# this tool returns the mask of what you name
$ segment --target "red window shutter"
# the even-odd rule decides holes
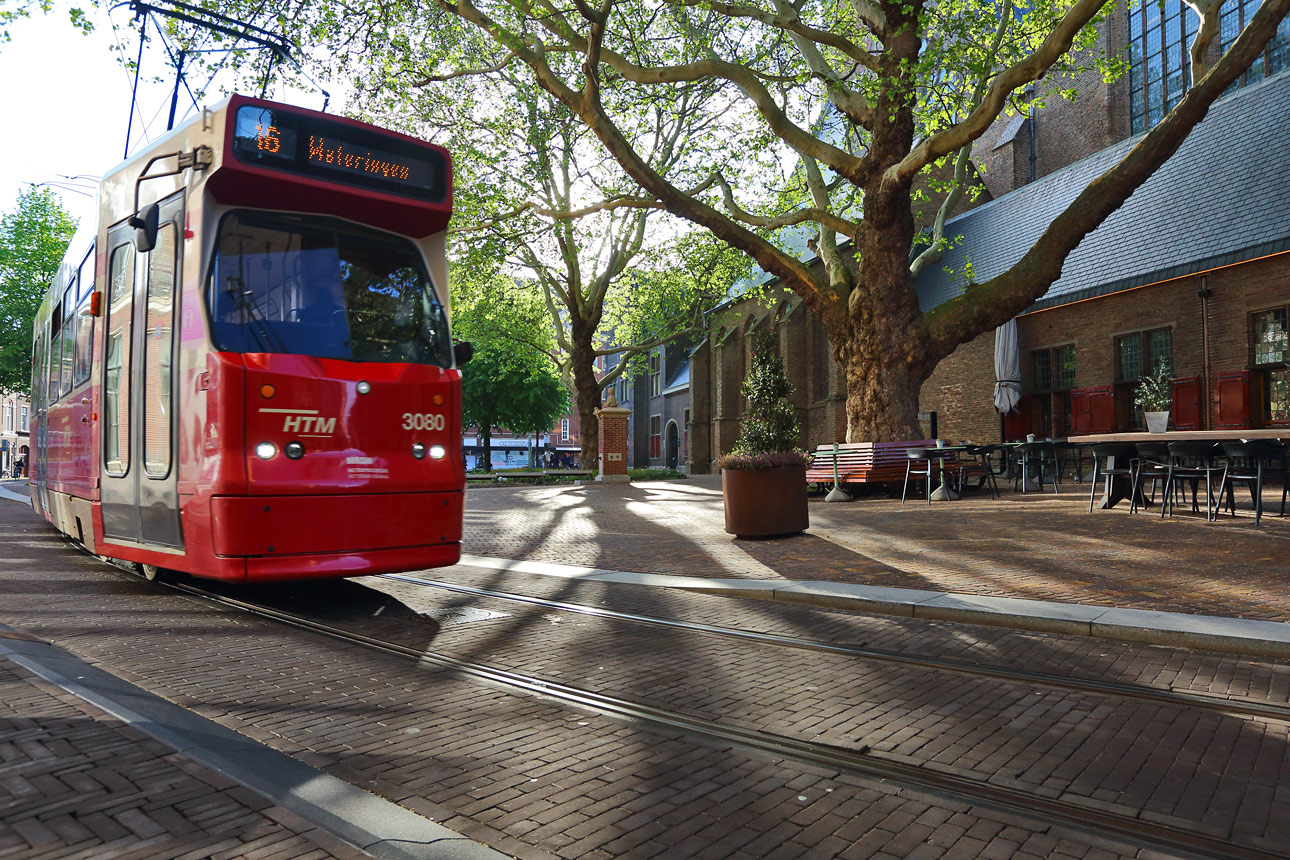
[[[1089,419],[1089,433],[1107,433],[1116,431],[1116,410],[1114,385],[1088,389]]]
[[[1215,377],[1215,385],[1217,401],[1217,412],[1216,429],[1246,429],[1251,427],[1251,372],[1247,370],[1218,373]]]
[[[1202,411],[1201,413],[1202,381],[1200,376],[1174,378],[1172,382],[1172,397],[1171,416],[1175,430],[1201,430]]]
[[[1085,435],[1091,433],[1090,389],[1080,389],[1071,391],[1071,417],[1072,435]]]
[[[1017,441],[1024,440],[1027,435],[1032,432],[1034,402],[1030,395],[1022,394],[1013,412],[1007,413],[1004,417],[1004,441]]]

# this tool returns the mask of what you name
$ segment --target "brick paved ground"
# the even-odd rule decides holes
[[[4,658],[0,658],[0,858],[42,858],[171,858],[187,860],[322,860],[327,857],[351,860],[368,856],[229,780],[194,763],[165,746],[42,681]]]
[[[449,673],[204,606],[62,550],[46,526],[17,506],[0,501],[0,620],[49,638],[135,683],[505,851],[527,858],[690,857],[1114,857],[1097,838],[1052,830],[1029,819],[848,775],[688,740],[683,736],[454,677]],[[875,753],[1059,796],[1067,793],[1156,820],[1190,821],[1254,845],[1285,847],[1289,775],[1285,725],[978,680],[723,640],[397,586],[377,595],[362,581],[257,592],[417,645],[725,720],[850,746],[869,743]],[[1286,666],[1150,648],[941,624],[934,625],[619,586],[542,581],[589,600],[632,591],[636,602],[660,601],[654,611],[681,604],[710,620],[812,631],[840,641],[910,642],[921,649],[1083,669],[1101,647],[1122,675],[1235,695],[1285,697]],[[435,623],[432,613],[463,606],[495,610],[493,619],[467,624]],[[520,579],[475,571],[504,585]]]
[[[1126,505],[1088,514],[1087,485],[1066,485],[1062,494],[1015,494],[1005,489],[1000,501],[973,495],[962,501],[928,504],[873,497],[840,504],[812,498],[810,534],[782,539],[737,542],[724,532],[719,479],[699,475],[691,480],[615,486],[509,488],[481,487],[468,491],[463,549],[467,553],[508,558],[528,558],[629,571],[709,576],[825,580],[1290,622],[1290,518],[1270,517],[1256,530],[1249,515],[1213,524],[1187,514],[1161,521],[1155,514],[1129,515]]]
[[[49,639],[110,671],[331,773],[399,802],[466,835],[523,858],[725,858],[1052,857],[1097,860],[1122,856],[1095,836],[1052,828],[1028,818],[849,775],[690,739],[676,732],[628,722],[457,677],[444,671],[203,605],[64,550],[45,525],[13,504],[0,502],[0,620]],[[429,608],[403,602],[382,611],[370,600],[343,603],[355,617],[365,612],[373,634],[389,629],[387,613],[402,627],[421,617],[422,646],[487,652],[499,662],[527,660],[526,648],[545,654],[540,673],[558,681],[608,683],[611,678],[578,677],[609,638],[624,637],[616,647],[645,656],[651,684],[676,683],[676,696],[686,696],[690,676],[706,677],[709,695],[720,685],[748,719],[777,685],[800,707],[809,708],[812,692],[787,675],[777,650],[738,677],[726,674],[748,653],[716,654],[655,631],[589,629],[536,612],[510,617],[521,629],[469,627],[464,638],[422,616]],[[448,597],[437,608],[461,604]]]

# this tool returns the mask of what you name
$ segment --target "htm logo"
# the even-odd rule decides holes
[[[334,431],[336,419],[313,416],[288,416],[284,418],[283,432],[290,433],[300,433],[316,435],[331,435]]]

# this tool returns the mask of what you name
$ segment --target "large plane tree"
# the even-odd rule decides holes
[[[456,59],[462,66],[523,63],[538,83],[580,118],[642,190],[604,203],[608,206],[662,205],[746,253],[798,294],[822,321],[847,382],[848,440],[895,439],[916,435],[917,393],[938,362],[960,345],[1023,311],[1059,277],[1065,258],[1175,152],[1209,107],[1262,51],[1290,6],[1290,0],[1265,0],[1233,44],[1221,55],[1216,40],[1221,0],[1188,0],[1201,19],[1191,50],[1192,87],[1178,104],[1115,165],[1088,185],[1013,267],[927,312],[921,311],[913,285],[918,268],[932,263],[948,239],[936,232],[930,246],[920,250],[913,211],[917,194],[959,194],[970,144],[1035,83],[1034,98],[1052,97],[1090,53],[1097,21],[1114,7],[1109,0],[1036,0],[1024,8],[1011,2],[874,0],[568,0],[436,0],[439,11],[487,36],[488,51]],[[704,158],[666,176],[653,169],[638,144],[621,131],[630,122],[632,98],[654,105],[670,102],[696,81],[716,86],[707,106],[716,119]],[[775,245],[772,230],[803,222],[817,228],[818,266],[810,266]],[[960,182],[918,182],[947,163]],[[799,187],[777,187],[766,177],[785,174],[789,162]],[[821,134],[823,117],[841,119]]]
[[[601,213],[657,207],[694,223],[745,254],[799,295],[822,322],[847,382],[848,440],[897,439],[915,435],[918,392],[939,361],[960,345],[1008,320],[1047,292],[1069,254],[1172,155],[1214,102],[1262,52],[1290,7],[1290,0],[1264,0],[1226,51],[1218,50],[1220,0],[1186,0],[1200,20],[1190,51],[1192,87],[1122,159],[1086,187],[1012,267],[985,282],[968,281],[961,295],[923,313],[913,287],[918,269],[933,264],[951,238],[942,235],[943,220],[966,183],[969,148],[1002,113],[1069,92],[1072,75],[1095,64],[1111,75],[1122,58],[1097,57],[1095,28],[1115,7],[1115,0],[646,0],[350,0],[283,0],[270,12],[251,0],[224,0],[219,8],[286,31],[391,115],[407,111],[406,89],[519,69],[579,119],[634,184],[591,205]],[[648,112],[678,112],[698,86],[709,121],[662,170],[652,155],[659,141],[641,131]],[[811,229],[818,265],[807,264],[775,240],[783,228]],[[918,230],[913,213],[930,195],[944,203],[929,235]],[[480,110],[516,109],[492,102]]]

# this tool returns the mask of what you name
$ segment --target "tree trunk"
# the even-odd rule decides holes
[[[857,238],[859,272],[848,298],[844,325],[839,314],[832,317],[829,336],[847,381],[847,442],[909,441],[923,436],[917,421],[920,386],[933,369],[924,326],[910,271],[910,250],[916,233],[909,184],[888,182],[880,170],[865,186],[864,228]],[[913,144],[914,130],[912,100],[901,98],[895,88],[879,96],[877,111],[892,118],[874,131],[869,155],[882,165],[895,165]],[[907,72],[899,63],[918,55],[919,43],[914,29],[890,6],[893,30],[883,62],[891,64],[885,71],[908,85]]]
[[[487,426],[480,427],[480,438],[482,442],[482,452],[483,470],[486,472],[492,472],[491,459],[491,427]]]
[[[601,406],[600,386],[595,374],[593,349],[588,338],[579,337],[578,328],[575,324],[572,340],[572,373],[575,391],[575,406],[578,412],[580,427],[580,468],[596,470],[599,464],[598,421],[595,410]]]

